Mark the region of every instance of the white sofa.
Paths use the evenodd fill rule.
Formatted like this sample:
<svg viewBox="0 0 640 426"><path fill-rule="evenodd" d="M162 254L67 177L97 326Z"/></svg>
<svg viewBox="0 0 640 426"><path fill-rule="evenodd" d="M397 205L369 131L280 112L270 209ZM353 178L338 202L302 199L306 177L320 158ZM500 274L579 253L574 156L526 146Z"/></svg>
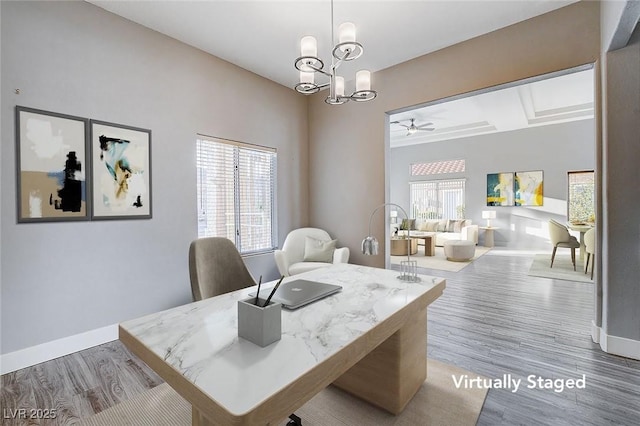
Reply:
<svg viewBox="0 0 640 426"><path fill-rule="evenodd" d="M440 247L444 246L444 242L450 240L465 240L470 241L477 245L478 243L478 226L472 224L472 221L468 219L456 220L442 219L444 220L432 219L427 220L409 220L411 226L410 231L410 236L420 236L435 235L435 245ZM398 230L398 236L407 236L407 230Z"/></svg>

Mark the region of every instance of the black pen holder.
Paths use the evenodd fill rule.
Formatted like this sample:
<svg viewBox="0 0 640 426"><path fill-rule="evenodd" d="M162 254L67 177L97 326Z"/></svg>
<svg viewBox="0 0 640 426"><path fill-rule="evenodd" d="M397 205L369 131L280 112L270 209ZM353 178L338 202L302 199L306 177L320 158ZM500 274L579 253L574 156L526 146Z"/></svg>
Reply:
<svg viewBox="0 0 640 426"><path fill-rule="evenodd" d="M258 305L255 304L256 298L252 297L248 299L238 301L238 336L250 341L255 344L264 347L281 339L281 303L271 302L265 307L261 306L265 303L264 299L258 299Z"/></svg>

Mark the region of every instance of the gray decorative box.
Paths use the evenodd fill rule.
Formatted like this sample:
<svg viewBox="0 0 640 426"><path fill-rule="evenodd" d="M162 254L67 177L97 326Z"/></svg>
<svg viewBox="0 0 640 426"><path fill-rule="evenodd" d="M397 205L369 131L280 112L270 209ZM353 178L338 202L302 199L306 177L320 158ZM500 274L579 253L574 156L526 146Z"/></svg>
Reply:
<svg viewBox="0 0 640 426"><path fill-rule="evenodd" d="M281 339L281 303L270 302L268 306L262 307L265 302L264 298L257 301L260 306L255 305L255 296L248 299L238 301L238 336L250 341L255 344L264 347Z"/></svg>

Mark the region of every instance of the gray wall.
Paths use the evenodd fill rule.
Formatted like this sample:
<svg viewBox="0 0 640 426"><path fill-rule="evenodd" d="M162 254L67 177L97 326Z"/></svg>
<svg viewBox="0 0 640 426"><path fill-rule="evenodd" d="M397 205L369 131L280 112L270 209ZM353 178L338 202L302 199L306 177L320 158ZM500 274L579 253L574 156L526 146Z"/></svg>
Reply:
<svg viewBox="0 0 640 426"><path fill-rule="evenodd" d="M603 181L607 190L604 195L603 236L603 281L602 285L603 302L602 326L607 334L640 341L640 223L639 219L640 203L640 167L640 26L637 26L627 47L608 53L606 59L606 99L603 115L606 123L603 141Z"/></svg>
<svg viewBox="0 0 640 426"><path fill-rule="evenodd" d="M197 237L196 210L195 137L199 133L278 148L278 230L280 245L290 229L308 225L308 159L307 100L296 92L84 2L1 2L1 62L2 66L1 135L1 209L2 354L182 304L191 301L186 254L190 241ZM30 107L152 129L153 220L65 223L16 224L14 105ZM268 280L277 276L272 254L249 257L246 261L255 277L263 273ZM13 94L20 87L21 95Z"/></svg>
<svg viewBox="0 0 640 426"><path fill-rule="evenodd" d="M593 119L477 136L390 149L390 200L409 208L409 182L418 179L410 176L409 165L415 163L460 159L465 159L466 172L458 175L446 175L447 178L466 177L466 218L483 227L487 221L481 217L482 210L496 210L497 218L492 221L492 226L501 228L494 232L496 245L512 248L545 249L550 246L547 236L547 222L549 217L566 222L567 171L593 169L595 148L594 123ZM488 173L523 171L544 170L544 205L540 207L486 207L486 177ZM437 175L431 178L440 179L445 177ZM484 233L480 231L481 244Z"/></svg>

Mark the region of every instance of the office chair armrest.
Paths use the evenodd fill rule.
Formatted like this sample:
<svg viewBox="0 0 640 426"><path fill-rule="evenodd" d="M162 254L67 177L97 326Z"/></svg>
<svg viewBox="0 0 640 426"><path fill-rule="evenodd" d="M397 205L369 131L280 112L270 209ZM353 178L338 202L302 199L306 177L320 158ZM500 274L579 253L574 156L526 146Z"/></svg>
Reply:
<svg viewBox="0 0 640 426"><path fill-rule="evenodd" d="M333 258L333 262L334 264L343 263L348 263L350 252L348 247L341 247L343 248L338 248L334 250Z"/></svg>
<svg viewBox="0 0 640 426"><path fill-rule="evenodd" d="M280 274L285 276L289 276L289 269L290 263L287 255L285 251L279 250L275 250L274 253L275 261Z"/></svg>

